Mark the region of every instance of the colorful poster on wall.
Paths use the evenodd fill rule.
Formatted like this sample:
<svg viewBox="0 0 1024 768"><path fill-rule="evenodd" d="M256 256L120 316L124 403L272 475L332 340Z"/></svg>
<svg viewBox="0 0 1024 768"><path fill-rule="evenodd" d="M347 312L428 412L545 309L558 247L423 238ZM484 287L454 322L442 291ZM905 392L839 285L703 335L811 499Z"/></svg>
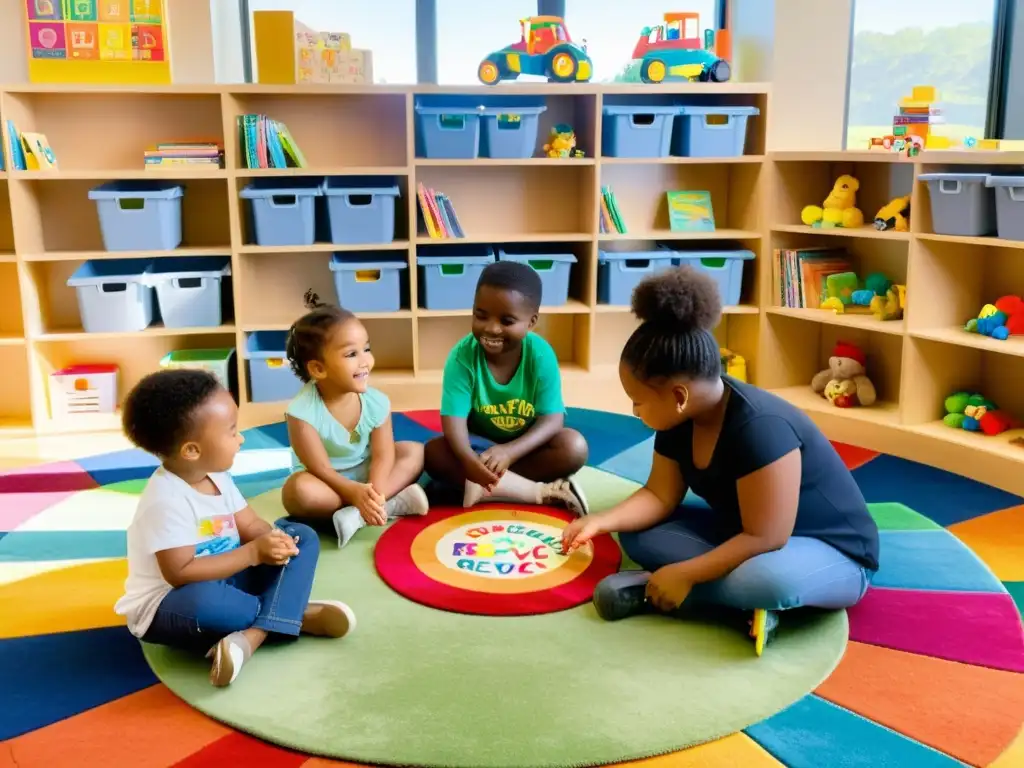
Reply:
<svg viewBox="0 0 1024 768"><path fill-rule="evenodd" d="M167 84L171 83L167 22L164 12L164 0L25 0L30 81L44 83L119 84Z"/></svg>

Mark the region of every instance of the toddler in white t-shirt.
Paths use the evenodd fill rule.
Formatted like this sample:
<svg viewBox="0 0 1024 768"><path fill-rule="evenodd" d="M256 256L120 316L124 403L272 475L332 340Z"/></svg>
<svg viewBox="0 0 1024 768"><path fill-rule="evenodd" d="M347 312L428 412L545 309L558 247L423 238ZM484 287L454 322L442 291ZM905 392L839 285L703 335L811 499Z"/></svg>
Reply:
<svg viewBox="0 0 1024 768"><path fill-rule="evenodd" d="M341 638L355 627L355 616L344 602L309 600L319 551L319 539L310 527L282 519L273 526L259 518L240 494L228 472L244 440L237 428L237 407L231 395L207 372L189 370L167 370L148 375L127 395L123 410L123 430L134 443L163 461L147 484L127 533L128 571L124 594L114 609L126 617L129 630L142 641L207 651L212 661L210 680L216 686L228 685L270 633L292 638L302 633Z"/></svg>

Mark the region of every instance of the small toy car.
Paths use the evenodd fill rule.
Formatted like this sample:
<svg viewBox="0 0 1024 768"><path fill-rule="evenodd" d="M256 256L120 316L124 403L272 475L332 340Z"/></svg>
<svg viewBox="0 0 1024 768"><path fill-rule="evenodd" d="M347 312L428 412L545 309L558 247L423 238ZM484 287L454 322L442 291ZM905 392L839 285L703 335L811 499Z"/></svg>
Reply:
<svg viewBox="0 0 1024 768"><path fill-rule="evenodd" d="M591 79L593 68L585 47L572 41L561 17L553 16L534 16L521 20L521 40L489 55L478 66L478 79L486 85L495 85L504 80L513 80L522 74L542 76L557 83L586 82Z"/></svg>
<svg viewBox="0 0 1024 768"><path fill-rule="evenodd" d="M664 14L664 24L653 27L645 27L632 55L634 63L639 65L639 79L645 83L660 83L667 80L685 80L725 82L731 78L731 67L726 59L729 36L723 31L706 30L703 41L700 35L699 14L694 12Z"/></svg>

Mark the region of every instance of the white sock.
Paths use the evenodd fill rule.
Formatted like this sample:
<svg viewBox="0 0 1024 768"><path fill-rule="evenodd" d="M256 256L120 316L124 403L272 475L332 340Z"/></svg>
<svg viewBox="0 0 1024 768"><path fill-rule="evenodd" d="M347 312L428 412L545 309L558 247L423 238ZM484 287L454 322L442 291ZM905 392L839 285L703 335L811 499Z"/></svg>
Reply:
<svg viewBox="0 0 1024 768"><path fill-rule="evenodd" d="M493 500L512 501L530 504L539 504L543 485L507 470L499 480L494 490L488 493L484 487L470 481L466 482L464 497L464 507L471 507L485 500Z"/></svg>
<svg viewBox="0 0 1024 768"><path fill-rule="evenodd" d="M364 527L365 523L358 509L353 506L347 506L336 511L332 517L332 519L338 538L339 549L345 546L357 531Z"/></svg>
<svg viewBox="0 0 1024 768"><path fill-rule="evenodd" d="M229 685L237 678L243 665L252 656L252 649L246 637L240 632L233 632L223 638L207 652L207 657L213 661L209 677L212 684L218 687Z"/></svg>

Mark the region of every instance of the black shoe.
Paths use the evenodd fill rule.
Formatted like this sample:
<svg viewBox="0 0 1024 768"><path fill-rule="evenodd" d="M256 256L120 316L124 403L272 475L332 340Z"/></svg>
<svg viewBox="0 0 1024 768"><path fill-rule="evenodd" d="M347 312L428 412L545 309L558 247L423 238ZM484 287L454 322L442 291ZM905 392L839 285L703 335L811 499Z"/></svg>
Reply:
<svg viewBox="0 0 1024 768"><path fill-rule="evenodd" d="M605 577L594 590L593 601L598 614L605 621L615 621L645 612L649 609L645 597L646 586L652 575L647 571L624 571Z"/></svg>

